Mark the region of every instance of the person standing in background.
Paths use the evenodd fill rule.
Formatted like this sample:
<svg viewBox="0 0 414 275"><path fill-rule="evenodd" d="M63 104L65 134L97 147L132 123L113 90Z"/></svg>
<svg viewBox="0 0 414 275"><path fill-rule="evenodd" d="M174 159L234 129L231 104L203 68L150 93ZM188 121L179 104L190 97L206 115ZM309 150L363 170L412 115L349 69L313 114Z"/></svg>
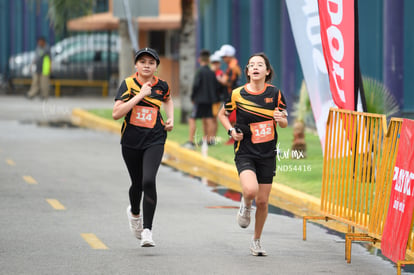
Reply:
<svg viewBox="0 0 414 275"><path fill-rule="evenodd" d="M213 134L217 137L218 123L217 119L218 113L223 103L226 100L228 96L227 87L221 84L221 81L224 76L224 73L222 69L221 71L221 58L218 51L217 51L212 55L210 57L210 67L215 74L217 79L219 83L219 87L217 91L218 102L214 103L213 106L214 126Z"/></svg>
<svg viewBox="0 0 414 275"><path fill-rule="evenodd" d="M200 66L195 75L192 88L191 99L193 103L193 110L189 119L189 139L183 146L189 149L195 149L195 143L196 123L196 119L202 119L203 129L203 138L202 142L206 141L208 145L214 145L215 141L215 129L216 129L214 121L216 118L213 113L213 105L219 101L218 92L220 85L214 73L210 67L210 52L207 50L201 50L198 59Z"/></svg>
<svg viewBox="0 0 414 275"><path fill-rule="evenodd" d="M229 97L233 89L234 89L240 86L241 70L240 66L239 66L237 58L235 57L236 51L234 47L228 44L225 44L220 47L219 54L226 65L227 63L227 68L225 72L223 77L219 80L221 84L226 87L228 92L227 97ZM236 113L234 110L229 116L229 121L233 126L236 121ZM230 137L226 144L230 145L234 143L234 138Z"/></svg>
<svg viewBox="0 0 414 275"><path fill-rule="evenodd" d="M37 41L37 47L35 51L35 58L33 62L35 66L35 70L32 76L32 81L30 89L28 93L27 92L27 97L30 99L34 98L40 91L40 97L45 100L48 98L49 94L50 85L51 65L51 56L49 46L48 46L44 37L39 37Z"/></svg>
<svg viewBox="0 0 414 275"><path fill-rule="evenodd" d="M227 44L223 44L218 52L223 61L227 66L226 70L223 76L220 80L220 83L226 87L227 87L228 96L231 94L232 90L240 86L241 73L241 69L238 62L237 58L235 57L236 49L232 46Z"/></svg>

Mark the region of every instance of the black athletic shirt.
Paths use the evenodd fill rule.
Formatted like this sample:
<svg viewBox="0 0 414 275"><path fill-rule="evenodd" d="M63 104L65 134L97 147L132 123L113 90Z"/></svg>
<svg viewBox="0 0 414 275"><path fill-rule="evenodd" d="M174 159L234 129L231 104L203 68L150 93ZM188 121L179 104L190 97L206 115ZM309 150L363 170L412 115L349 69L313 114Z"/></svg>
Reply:
<svg viewBox="0 0 414 275"><path fill-rule="evenodd" d="M247 89L247 84L233 90L230 97L225 104L225 109L228 114L236 110L236 127L240 128L243 132L244 136L243 140L234 143L234 149L236 156L244 156L256 158L266 158L275 157L276 153L277 134L276 129L276 123L273 118L274 111L277 107L281 111L286 110L286 103L283 95L277 87L266 83L264 90L257 92L252 92Z"/></svg>
<svg viewBox="0 0 414 275"><path fill-rule="evenodd" d="M193 83L192 89L191 100L196 104L211 104L215 103L219 101L218 94L221 87L217 79L215 74L208 65L200 67L196 73Z"/></svg>
<svg viewBox="0 0 414 275"><path fill-rule="evenodd" d="M152 86L151 95L143 98L125 117L121 131L122 135L121 140L121 144L124 146L136 149L145 149L153 145L164 144L167 136L164 126L165 125L159 110L163 102L168 101L170 94L168 83L156 77ZM115 100L121 100L125 102L129 101L133 96L139 93L143 83L140 83L137 77L137 74L125 79L120 86ZM147 119L146 123L151 124L143 126L139 123L146 120Z"/></svg>

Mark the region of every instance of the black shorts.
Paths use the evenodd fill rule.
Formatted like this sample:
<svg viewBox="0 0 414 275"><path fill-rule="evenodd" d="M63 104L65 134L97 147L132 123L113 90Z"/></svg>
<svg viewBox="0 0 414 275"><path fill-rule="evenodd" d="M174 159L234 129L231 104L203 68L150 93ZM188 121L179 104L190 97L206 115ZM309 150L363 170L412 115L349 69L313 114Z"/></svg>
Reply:
<svg viewBox="0 0 414 275"><path fill-rule="evenodd" d="M194 104L194 106L193 110L191 114L191 118L213 118L212 104L197 103L199 104Z"/></svg>
<svg viewBox="0 0 414 275"><path fill-rule="evenodd" d="M265 158L259 159L246 156L236 156L235 161L239 176L242 171L246 170L250 170L255 172L257 179L258 183L263 184L272 184L275 174L276 166L276 157L269 158Z"/></svg>

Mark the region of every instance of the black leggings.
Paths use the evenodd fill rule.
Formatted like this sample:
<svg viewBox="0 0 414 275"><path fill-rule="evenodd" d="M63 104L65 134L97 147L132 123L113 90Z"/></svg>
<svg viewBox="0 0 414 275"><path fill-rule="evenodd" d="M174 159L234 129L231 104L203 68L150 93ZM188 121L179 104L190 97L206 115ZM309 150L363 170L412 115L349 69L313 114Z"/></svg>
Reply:
<svg viewBox="0 0 414 275"><path fill-rule="evenodd" d="M140 214L140 206L142 195L144 192L143 209L143 227L152 230L152 224L157 202L156 181L156 175L161 162L164 150L164 145L162 144L150 147L144 150L138 150L122 146L122 154L128 170L131 180L131 186L129 190L129 196L131 207L131 212L135 215Z"/></svg>

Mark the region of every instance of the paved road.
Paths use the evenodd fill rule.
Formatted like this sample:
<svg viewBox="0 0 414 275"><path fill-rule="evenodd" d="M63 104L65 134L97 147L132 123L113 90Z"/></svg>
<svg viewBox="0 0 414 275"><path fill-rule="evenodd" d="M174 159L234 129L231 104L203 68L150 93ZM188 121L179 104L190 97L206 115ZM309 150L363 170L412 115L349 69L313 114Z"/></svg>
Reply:
<svg viewBox="0 0 414 275"><path fill-rule="evenodd" d="M253 228L241 229L237 226L235 218L236 208L213 208L217 206L237 207L238 203L227 199L212 191L200 182L170 168L161 166L158 178L158 191L159 201L154 223L155 248L141 248L128 229L125 212L129 179L120 154L119 137L113 134L74 128L55 128L36 125L36 121L67 118L72 107L112 107L112 100L99 98L53 99L44 105L41 101L29 101L20 97L0 96L0 274L396 274L396 270L391 263L369 253L361 245L353 245L352 264L347 264L344 259L344 245L343 240L312 224L308 224L308 242L301 241L302 223L300 219L273 214L269 215L262 241L268 252L269 257L254 257L249 255L248 247ZM63 206L65 210L58 210L53 207ZM95 249L94 245L100 246L107 249Z"/></svg>

